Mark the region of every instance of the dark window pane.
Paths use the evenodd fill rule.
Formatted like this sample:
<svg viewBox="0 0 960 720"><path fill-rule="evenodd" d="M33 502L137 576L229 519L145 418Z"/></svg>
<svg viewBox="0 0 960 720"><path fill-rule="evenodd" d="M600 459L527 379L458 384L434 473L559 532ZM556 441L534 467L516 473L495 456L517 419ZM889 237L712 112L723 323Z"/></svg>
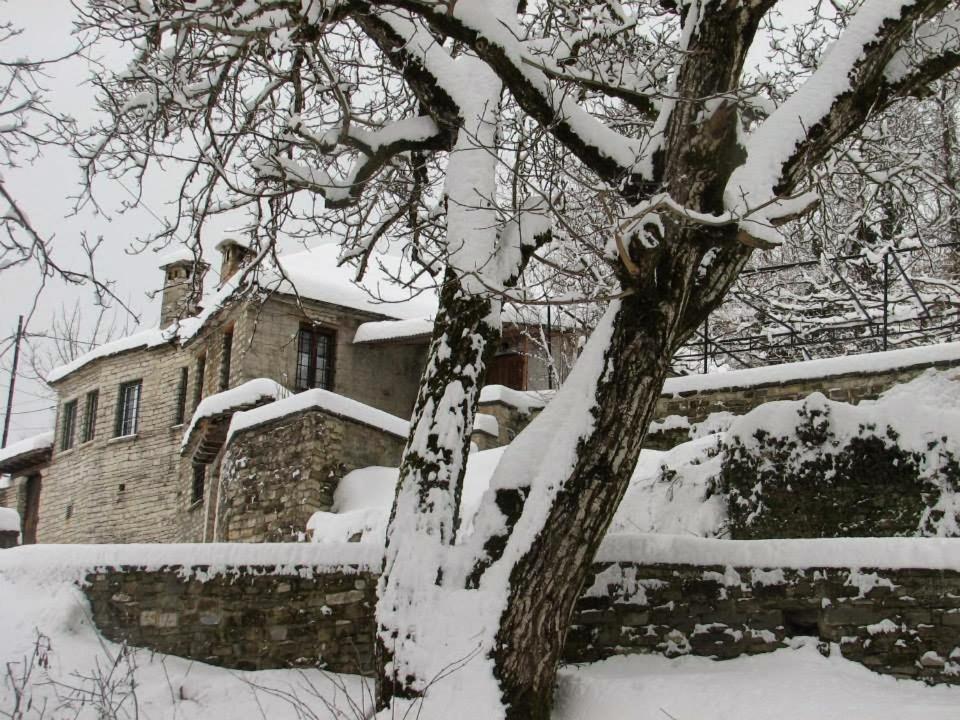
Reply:
<svg viewBox="0 0 960 720"><path fill-rule="evenodd" d="M194 411L202 399L205 369L205 356L200 356L197 360L196 374L194 390L193 405Z"/></svg>
<svg viewBox="0 0 960 720"><path fill-rule="evenodd" d="M297 364L295 385L297 390L305 390L312 386L311 369L311 364L313 340L314 336L313 332L307 329L301 329L298 336Z"/></svg>
<svg viewBox="0 0 960 720"><path fill-rule="evenodd" d="M180 371L176 401L174 424L181 424L185 421L186 401L188 378L188 367L181 367Z"/></svg>
<svg viewBox="0 0 960 720"><path fill-rule="evenodd" d="M142 383L140 380L121 385L118 400L118 411L117 436L133 435L137 433Z"/></svg>
<svg viewBox="0 0 960 720"><path fill-rule="evenodd" d="M63 410L61 443L61 450L66 450L72 447L74 443L74 436L76 419L77 401L73 400L64 404Z"/></svg>
<svg viewBox="0 0 960 720"><path fill-rule="evenodd" d="M219 386L219 391L223 391L229 388L233 335L231 331L223 334Z"/></svg>
<svg viewBox="0 0 960 720"><path fill-rule="evenodd" d="M193 465L193 472L192 497L192 503L196 503L203 500L205 483L205 477L206 465Z"/></svg>
<svg viewBox="0 0 960 720"><path fill-rule="evenodd" d="M81 442L89 442L95 438L96 430L96 418L98 407L98 402L99 392L95 390L88 393L86 397L83 419L81 430Z"/></svg>

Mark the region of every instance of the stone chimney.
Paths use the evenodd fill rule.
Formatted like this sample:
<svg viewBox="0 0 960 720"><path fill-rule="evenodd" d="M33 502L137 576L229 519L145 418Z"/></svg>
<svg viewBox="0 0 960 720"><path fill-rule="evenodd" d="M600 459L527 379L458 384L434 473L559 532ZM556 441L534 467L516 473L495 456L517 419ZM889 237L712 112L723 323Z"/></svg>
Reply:
<svg viewBox="0 0 960 720"><path fill-rule="evenodd" d="M219 286L221 287L243 267L249 262L253 255L253 253L247 244L239 240L231 238L226 238L216 245L216 249L221 251L222 257Z"/></svg>
<svg viewBox="0 0 960 720"><path fill-rule="evenodd" d="M164 273L160 327L165 327L176 320L195 315L199 309L199 302L202 292L203 278L209 266L206 262L198 262L190 250L184 248L162 258L160 266Z"/></svg>

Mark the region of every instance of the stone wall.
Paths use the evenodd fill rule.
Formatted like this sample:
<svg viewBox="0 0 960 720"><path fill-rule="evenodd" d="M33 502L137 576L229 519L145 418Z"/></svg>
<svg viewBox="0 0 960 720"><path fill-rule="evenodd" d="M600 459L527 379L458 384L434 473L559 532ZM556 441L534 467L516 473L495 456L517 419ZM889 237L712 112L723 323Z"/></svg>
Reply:
<svg viewBox="0 0 960 720"><path fill-rule="evenodd" d="M933 683L960 683L960 572L955 570L903 569L778 568L767 565L742 566L605 560L596 564L573 616L564 655L567 662L587 662L619 654L639 653L692 654L724 659L786 647L792 637L817 637L825 654L837 647L842 656L881 673ZM376 576L353 567L338 573L299 565L275 574L275 566L240 566L205 577L205 567L168 567L150 572L133 566L88 574L85 591L92 604L95 624L108 638L233 668L278 668L319 663L334 671L354 672L371 668Z"/></svg>
<svg viewBox="0 0 960 720"><path fill-rule="evenodd" d="M178 451L182 428L176 424L175 409L179 367L176 349L166 345L151 349L134 350L89 363L55 384L59 398L54 449L50 466L42 475L37 540L42 543L110 542L167 542L176 540ZM120 384L136 380L142 381L137 433L117 438L116 421ZM81 430L88 392L99 391L94 440L81 443ZM73 448L62 450L64 402L77 400Z"/></svg>
<svg viewBox="0 0 960 720"><path fill-rule="evenodd" d="M529 412L522 408L519 408L502 401L480 402L477 412L491 415L496 418L498 423L499 437L492 439L484 433L474 433L478 438L483 434L481 450L509 444L540 410L540 408L533 408Z"/></svg>
<svg viewBox="0 0 960 720"><path fill-rule="evenodd" d="M227 444L220 470L221 481L216 540L234 542L280 542L301 539L309 519L317 510L330 511L336 486L344 475L361 467L398 465L406 438L313 407L236 433Z"/></svg>
<svg viewBox="0 0 960 720"><path fill-rule="evenodd" d="M308 566L298 566L293 573L275 574L276 566L247 566L232 574L218 574L202 579L205 567L191 567L186 580L180 567L169 567L156 571L127 567L87 575L84 591L91 604L94 623L106 638L217 665L244 670L286 667L323 667L335 672L370 673L372 666L376 577L355 568L335 573L318 571Z"/></svg>
<svg viewBox="0 0 960 720"><path fill-rule="evenodd" d="M821 392L830 399L855 404L866 399L875 399L882 393L895 385L907 382L931 367L943 369L960 365L960 357L954 360L918 362L914 359L903 367L878 371L859 371L840 374L835 373L800 379L789 379L789 373L784 373L788 380L751 382L750 377L751 370L727 373L731 385L724 387L711 387L707 389L684 389L685 384L696 388L700 377L674 378L668 380L656 407L654 419L660 422L672 414L684 417L691 423L703 422L711 413L727 411L737 415L744 414L764 403L779 400L799 400L814 392ZM725 376L716 376L721 383Z"/></svg>
<svg viewBox="0 0 960 720"><path fill-rule="evenodd" d="M744 567L611 562L594 565L595 581L578 603L568 637L565 657L572 662L587 662L619 654L656 651L671 656L694 654L726 659L746 654L764 653L786 646L790 636L814 636L824 641L821 652L830 652L829 643L838 643L841 656L861 663L876 672L937 683L960 684L960 572L949 570L909 569L771 569Z"/></svg>

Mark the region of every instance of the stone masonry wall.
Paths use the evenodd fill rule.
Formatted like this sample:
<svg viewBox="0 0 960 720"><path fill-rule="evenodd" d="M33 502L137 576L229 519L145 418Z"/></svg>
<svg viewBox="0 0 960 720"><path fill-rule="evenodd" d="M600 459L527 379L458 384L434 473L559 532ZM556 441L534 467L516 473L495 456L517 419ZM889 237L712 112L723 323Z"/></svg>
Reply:
<svg viewBox="0 0 960 720"><path fill-rule="evenodd" d="M594 565L595 580L577 605L564 653L568 661L585 662L624 653L661 652L670 657L685 654L712 656L720 659L767 652L784 647L791 636L814 636L822 639L821 652L830 652L829 642L838 643L841 655L878 672L935 683L960 683L960 572L918 569L883 570L859 569L767 569L618 562Z"/></svg>
<svg viewBox="0 0 960 720"><path fill-rule="evenodd" d="M315 571L309 567L297 568L298 573L275 575L273 566L246 567L234 574L218 574L203 580L204 567L192 568L192 577L185 579L177 566L149 572L139 568L123 568L87 575L84 591L91 604L94 623L106 638L217 665L244 670L286 667L324 667L334 672L369 673L372 669L376 577L361 571L332 573Z"/></svg>
<svg viewBox="0 0 960 720"><path fill-rule="evenodd" d="M175 540L178 454L181 427L175 424L175 406L179 367L173 347L166 346L131 351L90 363L56 384L59 399L54 450L50 466L43 474L38 521L38 543L98 542L103 543L146 542L167 542ZM143 381L137 434L116 438L116 419L120 384L136 380ZM80 435L88 391L99 390L94 439L82 444ZM62 450L64 402L77 400L76 423L73 448Z"/></svg>
<svg viewBox="0 0 960 720"><path fill-rule="evenodd" d="M821 652L829 653L834 642L843 656L882 673L934 683L960 684L960 572L935 570L793 569L623 562L607 562L594 565L593 576L574 612L564 654L566 662L585 662L628 653L694 654L722 659L767 652L786 646L790 637L811 636L821 639ZM239 567L201 582L202 566L188 578L175 567L152 572L132 567L89 574L85 591L92 604L95 624L108 638L233 668L260 669L320 664L335 672L354 672L371 668L376 576L361 572L331 573L296 567L298 576L272 574L273 567Z"/></svg>
<svg viewBox="0 0 960 720"><path fill-rule="evenodd" d="M405 439L361 423L316 409L306 410L236 433L226 447L220 473L222 478L216 540L232 542L281 542L302 538L308 520L315 511L331 509L334 492L340 479L352 470L373 465L395 466L399 463Z"/></svg>
<svg viewBox="0 0 960 720"><path fill-rule="evenodd" d="M830 399L855 404L866 399L875 399L881 394L895 385L907 382L931 367L945 368L955 366L960 362L926 363L882 372L854 373L754 385L749 387L734 387L711 390L680 392L676 394L664 393L658 401L655 412L655 420L662 420L669 415L679 415L688 419L690 423L702 422L710 413L726 411L741 415L764 403L779 400L799 400L818 390Z"/></svg>

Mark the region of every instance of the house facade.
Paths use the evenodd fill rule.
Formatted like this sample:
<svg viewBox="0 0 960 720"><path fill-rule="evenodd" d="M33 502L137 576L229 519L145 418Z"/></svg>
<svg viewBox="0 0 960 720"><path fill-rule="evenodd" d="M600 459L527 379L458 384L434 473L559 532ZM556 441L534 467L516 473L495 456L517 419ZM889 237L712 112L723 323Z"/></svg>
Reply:
<svg viewBox="0 0 960 720"><path fill-rule="evenodd" d="M218 540L295 539L297 520L330 503L332 477L360 466L398 463L428 348L435 297L431 293L381 303L386 281L375 273L364 289L353 284L347 270L336 267L332 247L285 256L273 274L264 274L255 282L259 290L238 295L236 281L251 257L243 244L228 240L217 247L223 254L220 289L203 297L199 290L206 267L187 255L166 257L160 326L105 345L52 372L47 379L59 398L54 435L0 451L0 473L12 474L13 484L0 491L0 505L17 509L23 521L23 542L63 543L196 542ZM245 489L242 502L222 488L221 464L228 451L227 432L233 415L279 401L288 393L313 398L315 403L294 408L242 432L244 447L259 446L251 462L265 472L265 462L277 470L270 489ZM492 373L522 389L544 389L550 384L544 361L522 353L524 328L509 324ZM280 390L250 395L269 380ZM263 532L253 533L248 528L262 525L262 516L273 517ZM567 336L557 332L554 342L570 344Z"/></svg>

